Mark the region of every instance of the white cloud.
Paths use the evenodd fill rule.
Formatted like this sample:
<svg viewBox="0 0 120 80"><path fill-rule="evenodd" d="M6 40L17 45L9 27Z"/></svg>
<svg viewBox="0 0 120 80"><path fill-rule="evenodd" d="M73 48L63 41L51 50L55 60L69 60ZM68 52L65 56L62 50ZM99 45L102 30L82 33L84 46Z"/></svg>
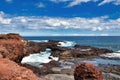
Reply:
<svg viewBox="0 0 120 80"><path fill-rule="evenodd" d="M109 3L115 0L103 0L102 2L98 4L98 6L105 5L103 4Z"/></svg>
<svg viewBox="0 0 120 80"><path fill-rule="evenodd" d="M120 0L117 0L115 1L114 2L115 5L120 5Z"/></svg>
<svg viewBox="0 0 120 80"><path fill-rule="evenodd" d="M99 0L49 0L52 2L57 3L64 2L68 2L68 5L65 7L72 7L78 5L80 5L82 3L94 2L101 1ZM120 0L102 0L99 4L98 2L98 6L101 6L106 4L111 3L115 5L120 5Z"/></svg>
<svg viewBox="0 0 120 80"><path fill-rule="evenodd" d="M96 34L76 34L72 33L74 34L54 34L51 36L96 36ZM101 36L101 35L100 34L100 36Z"/></svg>
<svg viewBox="0 0 120 80"><path fill-rule="evenodd" d="M36 30L40 31L41 29L48 30L63 30L61 29L67 30L71 29L78 30L95 31L107 31L116 30L120 30L120 18L114 20L110 19L109 18L105 16L105 17L88 18L84 18L78 17L70 18L54 17L43 17L29 16L25 16L11 17L13 16L9 17L5 17L6 15L5 13L1 12L0 13L0 28L1 32L3 31L7 32L8 31L28 31L28 30L32 31Z"/></svg>
<svg viewBox="0 0 120 80"><path fill-rule="evenodd" d="M82 3L95 2L99 1L97 0L73 0L70 4L69 3L67 7L72 7L78 5Z"/></svg>
<svg viewBox="0 0 120 80"><path fill-rule="evenodd" d="M115 5L120 5L120 0L104 0L97 5L99 6L104 5L109 3L113 3Z"/></svg>
<svg viewBox="0 0 120 80"><path fill-rule="evenodd" d="M45 6L41 1L38 5L37 3L37 7L41 8L45 8Z"/></svg>
<svg viewBox="0 0 120 80"><path fill-rule="evenodd" d="M105 33L104 34L100 34L100 36L109 36L109 34Z"/></svg>
<svg viewBox="0 0 120 80"><path fill-rule="evenodd" d="M78 5L82 3L86 3L92 0L74 0L66 7L72 7L76 5Z"/></svg>
<svg viewBox="0 0 120 80"><path fill-rule="evenodd" d="M0 24L10 24L11 20L12 19L4 18L4 13L2 12L0 12Z"/></svg>

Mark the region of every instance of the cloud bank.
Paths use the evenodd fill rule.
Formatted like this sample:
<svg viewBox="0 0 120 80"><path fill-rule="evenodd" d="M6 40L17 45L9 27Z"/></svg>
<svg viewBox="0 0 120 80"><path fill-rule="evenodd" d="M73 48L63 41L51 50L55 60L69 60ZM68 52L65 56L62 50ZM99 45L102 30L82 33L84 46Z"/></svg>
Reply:
<svg viewBox="0 0 120 80"><path fill-rule="evenodd" d="M120 18L113 20L114 19L110 19L106 16L93 18L86 18L76 17L70 18L54 17L44 17L28 16L23 16L11 17L13 16L8 17L4 12L0 12L0 28L1 32L18 31L32 31L39 30L37 31L44 30L63 30L61 29L70 30L68 29L80 30L97 31L105 31L120 30Z"/></svg>

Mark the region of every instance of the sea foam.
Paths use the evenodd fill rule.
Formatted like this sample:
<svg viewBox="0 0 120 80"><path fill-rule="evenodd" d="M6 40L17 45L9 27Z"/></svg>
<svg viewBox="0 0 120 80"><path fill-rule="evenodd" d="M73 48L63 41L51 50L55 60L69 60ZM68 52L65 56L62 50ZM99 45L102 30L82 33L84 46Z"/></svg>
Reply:
<svg viewBox="0 0 120 80"><path fill-rule="evenodd" d="M30 40L28 41L37 42L48 42L48 40Z"/></svg>
<svg viewBox="0 0 120 80"><path fill-rule="evenodd" d="M48 63L53 60L58 61L59 58L57 57L50 56L51 54L51 49L46 49L46 51L45 52L41 52L36 54L30 54L30 55L23 58L21 62L22 64L26 64L24 63L29 64L34 66L38 66L43 63ZM51 57L51 59L48 58Z"/></svg>
<svg viewBox="0 0 120 80"><path fill-rule="evenodd" d="M120 59L120 52L116 52L114 53L109 53L102 55L101 56L109 58Z"/></svg>
<svg viewBox="0 0 120 80"><path fill-rule="evenodd" d="M60 42L59 41L58 46L63 47L72 47L77 43L70 41L63 41L65 42Z"/></svg>

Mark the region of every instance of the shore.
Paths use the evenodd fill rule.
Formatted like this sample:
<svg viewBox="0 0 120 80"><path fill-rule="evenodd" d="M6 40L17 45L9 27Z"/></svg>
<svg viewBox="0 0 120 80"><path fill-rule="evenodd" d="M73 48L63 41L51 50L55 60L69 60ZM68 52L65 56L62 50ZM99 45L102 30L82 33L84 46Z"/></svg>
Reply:
<svg viewBox="0 0 120 80"><path fill-rule="evenodd" d="M8 34L4 35L0 35L0 56L1 58L10 60L14 62L20 66L27 68L25 69L29 69L34 72L30 74L32 75L36 74L36 80L38 76L40 79L41 80L74 80L74 75L73 77L75 67L79 64L83 62L89 62L93 64L99 69L103 72L104 78L104 80L109 80L111 77L111 80L120 80L120 65L119 63L117 64L117 60L119 62L119 58L112 58L112 61L116 60L116 61L112 63L116 63L116 64L109 64L110 58L106 56L100 56L102 55L106 55L107 53L111 53L112 55L113 51L112 50L104 49L88 46L81 46L76 44L72 47L61 46L67 42L62 41L50 40L49 40L45 42L35 42L26 40L19 35L17 34ZM103 64L101 64L102 62L100 62L101 60L103 61ZM107 63L104 63L105 62Z"/></svg>

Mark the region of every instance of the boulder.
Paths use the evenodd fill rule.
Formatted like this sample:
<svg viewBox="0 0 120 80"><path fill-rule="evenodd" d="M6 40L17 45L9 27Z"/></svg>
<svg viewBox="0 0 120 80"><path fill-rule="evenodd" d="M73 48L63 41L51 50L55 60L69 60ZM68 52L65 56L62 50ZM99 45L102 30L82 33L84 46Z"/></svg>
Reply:
<svg viewBox="0 0 120 80"><path fill-rule="evenodd" d="M19 65L14 62L4 58L0 58L0 80L40 80L32 71L24 67L19 66Z"/></svg>
<svg viewBox="0 0 120 80"><path fill-rule="evenodd" d="M93 65L89 63L84 63L86 62L82 63L76 66L74 73L74 76L75 80L103 80L102 71L101 71L98 69Z"/></svg>

